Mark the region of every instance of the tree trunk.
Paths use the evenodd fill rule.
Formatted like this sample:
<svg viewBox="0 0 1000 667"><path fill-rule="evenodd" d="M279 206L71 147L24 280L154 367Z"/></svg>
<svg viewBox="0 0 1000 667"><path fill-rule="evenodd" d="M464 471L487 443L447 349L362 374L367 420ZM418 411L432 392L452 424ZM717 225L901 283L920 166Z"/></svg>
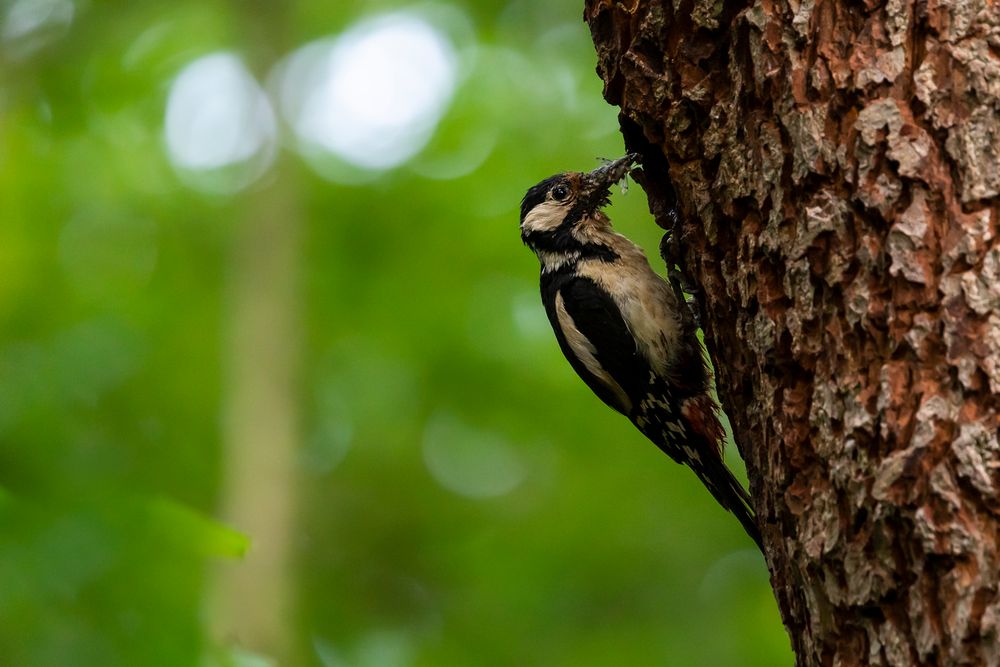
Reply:
<svg viewBox="0 0 1000 667"><path fill-rule="evenodd" d="M294 665L303 663L302 647L294 625L297 604L294 559L298 480L296 458L301 445L299 383L302 338L300 269L304 218L299 188L294 171L279 162L274 170L276 177L247 193L239 225L235 228L228 269L228 331L224 343L227 380L223 398L223 473L220 514L229 524L253 537L250 550L240 563L219 564L209 592L208 619L215 643L236 652L246 651L267 664ZM233 18L244 38L252 70L262 75L291 42L292 8L265 0L232 2Z"/></svg>
<svg viewBox="0 0 1000 667"><path fill-rule="evenodd" d="M675 205L681 218L681 268L698 287L708 350L715 364L719 393L744 454L765 541L772 585L800 665L1000 665L999 529L1000 447L997 436L1000 377L1000 245L996 235L1000 180L1000 12L989 0L724 2L716 0L587 0L585 17L591 27L608 102L619 106L627 148L642 154L650 209L663 227Z"/></svg>

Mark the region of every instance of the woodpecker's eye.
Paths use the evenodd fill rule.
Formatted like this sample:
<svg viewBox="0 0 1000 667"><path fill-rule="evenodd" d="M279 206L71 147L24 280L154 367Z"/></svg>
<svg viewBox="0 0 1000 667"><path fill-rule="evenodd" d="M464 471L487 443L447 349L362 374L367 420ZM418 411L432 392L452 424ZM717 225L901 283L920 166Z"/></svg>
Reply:
<svg viewBox="0 0 1000 667"><path fill-rule="evenodd" d="M569 190L567 186L563 184L559 184L554 187L551 192L553 197L556 201L562 201L566 199L569 194Z"/></svg>

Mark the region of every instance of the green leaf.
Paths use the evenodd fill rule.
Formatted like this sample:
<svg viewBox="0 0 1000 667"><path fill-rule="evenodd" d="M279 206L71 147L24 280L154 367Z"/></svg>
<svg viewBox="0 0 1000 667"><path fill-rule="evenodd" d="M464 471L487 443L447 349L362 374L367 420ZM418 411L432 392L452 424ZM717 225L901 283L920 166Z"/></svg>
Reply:
<svg viewBox="0 0 1000 667"><path fill-rule="evenodd" d="M146 502L142 512L146 515L149 530L165 542L202 555L232 558L242 558L246 553L250 545L250 537L185 505L164 497L154 497Z"/></svg>

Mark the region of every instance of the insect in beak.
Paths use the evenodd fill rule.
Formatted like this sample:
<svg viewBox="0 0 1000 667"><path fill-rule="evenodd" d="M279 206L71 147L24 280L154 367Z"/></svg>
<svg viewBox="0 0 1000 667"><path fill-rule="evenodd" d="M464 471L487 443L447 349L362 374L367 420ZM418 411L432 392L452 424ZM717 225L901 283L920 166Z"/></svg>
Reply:
<svg viewBox="0 0 1000 667"><path fill-rule="evenodd" d="M630 169L637 162L639 155L631 153L619 159L607 162L593 171L582 174L581 182L583 190L591 201L599 207L603 207L609 203L610 188L619 181L625 183ZM627 190L627 185L623 185L623 192Z"/></svg>

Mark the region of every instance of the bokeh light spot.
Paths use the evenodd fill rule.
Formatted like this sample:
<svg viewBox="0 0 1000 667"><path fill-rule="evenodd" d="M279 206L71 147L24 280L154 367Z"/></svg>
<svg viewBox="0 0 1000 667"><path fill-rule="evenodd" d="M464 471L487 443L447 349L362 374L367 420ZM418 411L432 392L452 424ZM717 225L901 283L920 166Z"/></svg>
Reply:
<svg viewBox="0 0 1000 667"><path fill-rule="evenodd" d="M311 42L293 53L279 69L278 78L282 110L301 142L330 153L355 167L376 171L392 168L408 160L426 145L452 96L457 78L457 58L452 44L442 32L418 15L403 12L391 14L360 22L338 38Z"/></svg>
<svg viewBox="0 0 1000 667"><path fill-rule="evenodd" d="M321 384L317 391L317 423L301 456L301 460L306 469L316 474L326 474L333 470L347 454L353 443L355 435L355 426L350 403L334 383L327 382Z"/></svg>
<svg viewBox="0 0 1000 667"><path fill-rule="evenodd" d="M17 60L31 55L66 33L71 25L76 10L72 0L18 0L12 4L6 13L0 35L6 51Z"/></svg>
<svg viewBox="0 0 1000 667"><path fill-rule="evenodd" d="M372 630L364 634L350 651L335 646L330 642L320 638L314 639L314 647L320 663L323 667L404 667L414 664L414 648L412 638L403 630L386 628Z"/></svg>
<svg viewBox="0 0 1000 667"><path fill-rule="evenodd" d="M432 475L442 486L460 495L481 499L505 495L520 485L526 475L526 468L511 445L500 435L471 427L448 412L439 412L430 418L425 429L423 441L423 456L425 464Z"/></svg>
<svg viewBox="0 0 1000 667"><path fill-rule="evenodd" d="M760 555L754 548L745 548L729 553L718 559L706 569L699 588L699 596L705 604L716 604L722 601L741 598L740 589L747 587L749 583L760 585L767 582L766 572L760 567Z"/></svg>
<svg viewBox="0 0 1000 667"><path fill-rule="evenodd" d="M436 180L451 180L466 176L474 172L482 166L493 152L498 140L498 132L495 127L470 128L462 132L456 137L454 145L446 152L440 151L432 155L427 154L431 150L425 151L412 163L411 169L420 176Z"/></svg>
<svg viewBox="0 0 1000 667"><path fill-rule="evenodd" d="M552 336L551 329L536 287L532 287L527 281L503 275L493 275L475 284L471 292L465 318L467 338L470 347L483 355L521 366L530 366L536 362L535 352L539 349L550 350Z"/></svg>
<svg viewBox="0 0 1000 667"><path fill-rule="evenodd" d="M244 188L262 175L274 160L277 137L277 126L273 110L267 97L239 59L231 53L220 52L204 56L188 64L172 82L167 103L164 129L168 153L173 164L193 187L210 192L231 193Z"/></svg>
<svg viewBox="0 0 1000 667"><path fill-rule="evenodd" d="M526 339L534 341L548 341L551 334L551 328L543 307L540 301L536 290L524 290L513 295L511 305L512 317L518 332Z"/></svg>

